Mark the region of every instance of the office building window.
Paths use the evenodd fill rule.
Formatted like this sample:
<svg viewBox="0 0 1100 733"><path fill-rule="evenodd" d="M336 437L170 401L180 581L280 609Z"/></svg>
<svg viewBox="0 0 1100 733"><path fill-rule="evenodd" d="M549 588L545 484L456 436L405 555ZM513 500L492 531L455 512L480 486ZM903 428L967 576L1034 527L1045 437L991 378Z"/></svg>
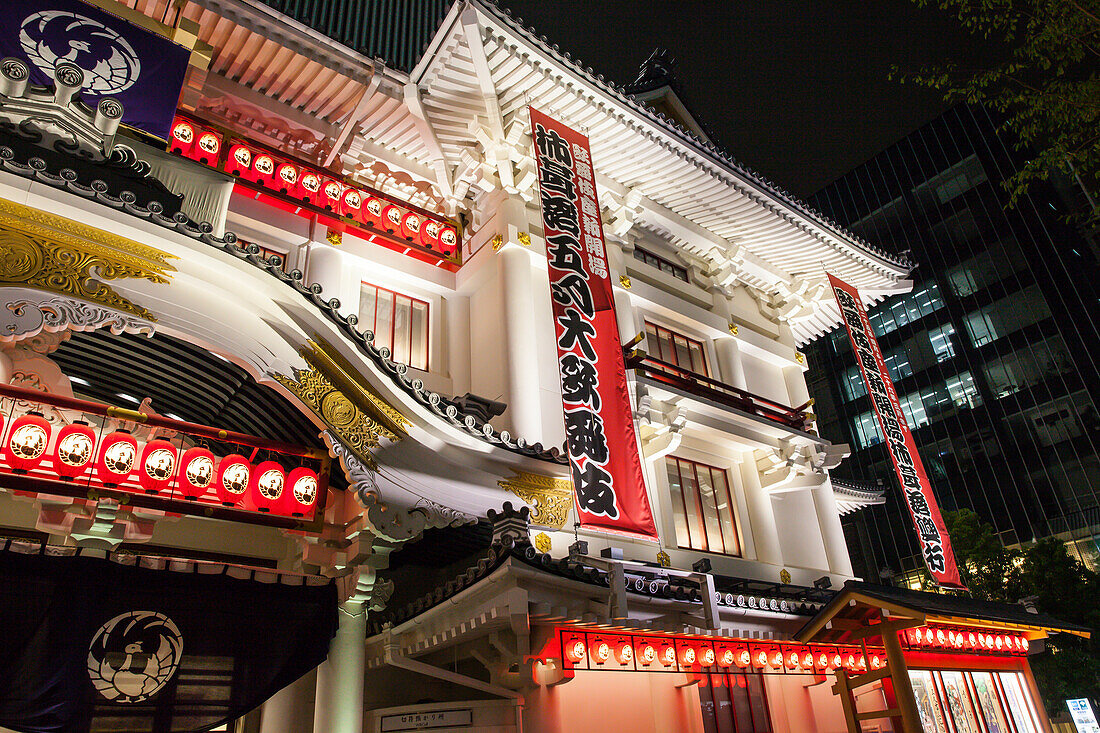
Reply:
<svg viewBox="0 0 1100 733"><path fill-rule="evenodd" d="M426 371L428 367L429 323L429 304L424 301L367 283L362 283L359 316L359 328L371 330L375 334L374 343L378 348L385 347L390 348L393 361Z"/></svg>
<svg viewBox="0 0 1100 733"><path fill-rule="evenodd" d="M650 356L662 361L678 366L691 372L705 376L709 376L703 347L702 343L666 328L658 326L647 321L645 324L647 337L647 344Z"/></svg>
<svg viewBox="0 0 1100 733"><path fill-rule="evenodd" d="M999 398L1007 396L1040 383L1046 378L1072 372L1072 365L1064 343L1059 335L1055 335L1043 341L1032 344L1012 353L986 363L983 367L991 389Z"/></svg>
<svg viewBox="0 0 1100 733"><path fill-rule="evenodd" d="M988 249L980 254L947 271L946 278L949 287L954 294L964 297L984 289L994 283L1023 268L1026 263L1015 240L991 243Z"/></svg>
<svg viewBox="0 0 1100 733"><path fill-rule="evenodd" d="M937 284L932 282L911 293L878 306L869 314L869 320L876 335L880 337L910 323L933 313L944 306Z"/></svg>
<svg viewBox="0 0 1100 733"><path fill-rule="evenodd" d="M741 551L736 527L732 493L726 472L721 469L670 456L666 461L668 479L673 508L677 543L682 548L740 556Z"/></svg>
<svg viewBox="0 0 1100 733"><path fill-rule="evenodd" d="M879 429L876 417L872 411L867 411L853 418L853 438L857 449L869 447L883 442L883 437Z"/></svg>
<svg viewBox="0 0 1100 733"><path fill-rule="evenodd" d="M913 374L913 369L910 363L909 357L905 348L897 348L883 354L883 359L891 379L895 382Z"/></svg>
<svg viewBox="0 0 1100 733"><path fill-rule="evenodd" d="M942 326L928 331L928 339L937 362L942 362L955 356L955 347L953 341L955 330L953 325L949 323Z"/></svg>
<svg viewBox="0 0 1100 733"><path fill-rule="evenodd" d="M634 258L669 274L685 282L689 282L688 272L685 267L676 264L667 259L654 254L638 247L634 248Z"/></svg>
<svg viewBox="0 0 1100 733"><path fill-rule="evenodd" d="M965 315L964 321L970 340L975 347L979 347L1016 331L1043 320L1051 315L1045 299L1037 286L1033 285Z"/></svg>
<svg viewBox="0 0 1100 733"><path fill-rule="evenodd" d="M853 400L867 394L867 390L858 365L847 368L843 374L841 381L841 386L847 401Z"/></svg>

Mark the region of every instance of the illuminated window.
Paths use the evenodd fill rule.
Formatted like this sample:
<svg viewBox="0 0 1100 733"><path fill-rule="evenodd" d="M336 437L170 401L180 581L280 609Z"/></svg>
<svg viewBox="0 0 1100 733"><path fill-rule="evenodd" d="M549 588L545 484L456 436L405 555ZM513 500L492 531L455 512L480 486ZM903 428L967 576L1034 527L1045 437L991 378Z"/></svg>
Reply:
<svg viewBox="0 0 1100 733"><path fill-rule="evenodd" d="M677 543L682 548L734 555L740 555L740 545L736 527L732 493L726 472L721 469L674 457L665 459L674 514Z"/></svg>
<svg viewBox="0 0 1100 733"><path fill-rule="evenodd" d="M374 343L377 348L386 347L390 349L392 360L420 370L428 370L429 320L429 306L427 302L367 283L362 284L359 314L359 327L364 330L371 330L375 334Z"/></svg>
<svg viewBox="0 0 1100 733"><path fill-rule="evenodd" d="M691 372L705 376L709 376L702 343L670 330L646 321L647 344L649 355L657 359L680 367Z"/></svg>
<svg viewBox="0 0 1100 733"><path fill-rule="evenodd" d="M937 283L932 282L909 294L892 299L874 308L868 315L869 321L875 334L880 337L912 322L927 316L944 306Z"/></svg>
<svg viewBox="0 0 1100 733"><path fill-rule="evenodd" d="M682 266L676 264L665 258L659 256L640 248L635 247L634 252L634 258L669 274L685 282L689 282L688 271Z"/></svg>
<svg viewBox="0 0 1100 733"><path fill-rule="evenodd" d="M866 448L883 442L883 438L878 426L877 420L873 412L867 411L853 418L853 437L857 448Z"/></svg>
<svg viewBox="0 0 1100 733"><path fill-rule="evenodd" d="M972 344L978 348L997 339L1045 319L1051 315L1044 297L1037 286L1033 285L965 315L964 320Z"/></svg>

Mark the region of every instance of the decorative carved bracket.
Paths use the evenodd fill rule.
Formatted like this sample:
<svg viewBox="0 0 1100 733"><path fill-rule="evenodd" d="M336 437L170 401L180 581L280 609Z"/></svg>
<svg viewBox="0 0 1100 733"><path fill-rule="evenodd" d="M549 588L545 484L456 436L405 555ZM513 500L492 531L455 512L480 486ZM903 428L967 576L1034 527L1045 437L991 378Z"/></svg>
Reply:
<svg viewBox="0 0 1100 733"><path fill-rule="evenodd" d="M573 503L572 482L568 479L541 475L518 471L515 475L507 479L499 481L498 485L534 507L530 520L531 524L559 530L564 526Z"/></svg>

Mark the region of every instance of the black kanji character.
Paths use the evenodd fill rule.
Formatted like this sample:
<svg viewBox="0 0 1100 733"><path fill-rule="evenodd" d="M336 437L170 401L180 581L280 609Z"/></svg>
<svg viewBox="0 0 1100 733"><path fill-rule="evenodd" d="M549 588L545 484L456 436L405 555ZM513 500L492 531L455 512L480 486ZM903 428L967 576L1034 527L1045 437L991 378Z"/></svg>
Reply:
<svg viewBox="0 0 1100 733"><path fill-rule="evenodd" d="M552 299L563 306L574 305L589 319L595 316L592 294L585 277L574 274L568 274L551 283Z"/></svg>
<svg viewBox="0 0 1100 733"><path fill-rule="evenodd" d="M595 336L596 331L593 325L584 319L581 313L573 308L567 308L564 314L556 320L563 330L558 340L558 346L565 351L569 351L579 344L582 353L591 361L596 361L596 352L589 339Z"/></svg>
<svg viewBox="0 0 1100 733"><path fill-rule="evenodd" d="M595 410L599 410L601 406L601 400L597 390L599 385L598 374L594 365L573 354L566 354L560 359L561 382L563 398L566 402L587 404Z"/></svg>
<svg viewBox="0 0 1100 733"><path fill-rule="evenodd" d="M535 143L541 155L571 167L573 162L568 143L554 130L548 130L540 124L536 124Z"/></svg>
<svg viewBox="0 0 1100 733"><path fill-rule="evenodd" d="M923 549L923 553L926 564L931 571L936 572L944 572L946 567L946 563L942 547L939 543L928 542Z"/></svg>
<svg viewBox="0 0 1100 733"><path fill-rule="evenodd" d="M616 498L611 475L601 467L588 460L583 469L574 465L574 483L576 488L577 500L581 510L594 515L606 516L612 519L617 519L619 515Z"/></svg>
<svg viewBox="0 0 1100 733"><path fill-rule="evenodd" d="M565 423L567 440L570 454L575 458L585 456L599 464L607 463L608 455L608 448L602 420L597 414L589 410L582 409L565 412Z"/></svg>
<svg viewBox="0 0 1100 733"><path fill-rule="evenodd" d="M548 236L549 267L561 271L570 271L582 277L587 277L583 259L580 249L580 245L576 237L565 234Z"/></svg>
<svg viewBox="0 0 1100 733"><path fill-rule="evenodd" d="M541 191L541 203L544 221L547 227L563 232L567 232L576 237L580 235L580 227L578 221L577 209L573 202L564 198L552 195L547 191Z"/></svg>
<svg viewBox="0 0 1100 733"><path fill-rule="evenodd" d="M573 182L573 171L566 165L550 160L543 160L540 165L540 185L545 189L561 195L572 201L577 197Z"/></svg>

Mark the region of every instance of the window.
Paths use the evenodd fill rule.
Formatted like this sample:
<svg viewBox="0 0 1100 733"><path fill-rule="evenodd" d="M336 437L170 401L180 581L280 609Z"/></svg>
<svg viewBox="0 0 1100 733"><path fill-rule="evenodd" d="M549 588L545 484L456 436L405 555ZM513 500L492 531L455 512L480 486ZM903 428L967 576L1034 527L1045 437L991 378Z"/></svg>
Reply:
<svg viewBox="0 0 1100 733"><path fill-rule="evenodd" d="M929 315L944 306L937 284L933 282L925 285L911 293L891 300L876 307L868 315L870 323L876 335L880 337L914 321Z"/></svg>
<svg viewBox="0 0 1100 733"><path fill-rule="evenodd" d="M708 679L698 686L704 731L719 733L771 733L768 703L762 674L758 672L730 672L725 674L707 674Z"/></svg>
<svg viewBox="0 0 1100 733"><path fill-rule="evenodd" d="M734 555L741 553L733 509L733 499L726 472L721 469L670 456L666 461L669 486L675 518L676 543L682 548Z"/></svg>
<svg viewBox="0 0 1100 733"><path fill-rule="evenodd" d="M992 243L986 251L947 271L946 278L950 289L958 296L965 297L981 290L1022 268L1026 262L1017 244L1014 240Z"/></svg>
<svg viewBox="0 0 1100 733"><path fill-rule="evenodd" d="M361 293L359 316L359 328L370 329L375 335L374 343L378 347L390 348L392 360L420 370L428 370L429 306L426 302L363 282Z"/></svg>
<svg viewBox="0 0 1100 733"><path fill-rule="evenodd" d="M702 343L665 328L646 321L647 344L650 350L650 355L657 359L680 367L691 372L705 376L709 376Z"/></svg>
<svg viewBox="0 0 1100 733"><path fill-rule="evenodd" d="M878 426L877 420L873 412L867 411L853 418L853 438L857 449L869 447L883 442L883 438Z"/></svg>
<svg viewBox="0 0 1100 733"><path fill-rule="evenodd" d="M854 365L846 369L841 380L842 389L847 400L850 401L867 394L867 389L858 365Z"/></svg>
<svg viewBox="0 0 1100 733"><path fill-rule="evenodd" d="M685 282L689 282L688 272L686 268L674 263L669 260L637 247L634 248L634 258L669 274Z"/></svg>
<svg viewBox="0 0 1100 733"><path fill-rule="evenodd" d="M1060 336L1054 335L1044 341L1036 343L987 363L983 367L991 389L998 398L1007 396L1040 383L1046 378L1071 372L1072 368L1069 355Z"/></svg>
<svg viewBox="0 0 1100 733"><path fill-rule="evenodd" d="M977 348L997 339L1045 319L1050 316L1050 311L1042 294L1037 286L1033 285L1016 292L968 314L963 318L972 344Z"/></svg>

